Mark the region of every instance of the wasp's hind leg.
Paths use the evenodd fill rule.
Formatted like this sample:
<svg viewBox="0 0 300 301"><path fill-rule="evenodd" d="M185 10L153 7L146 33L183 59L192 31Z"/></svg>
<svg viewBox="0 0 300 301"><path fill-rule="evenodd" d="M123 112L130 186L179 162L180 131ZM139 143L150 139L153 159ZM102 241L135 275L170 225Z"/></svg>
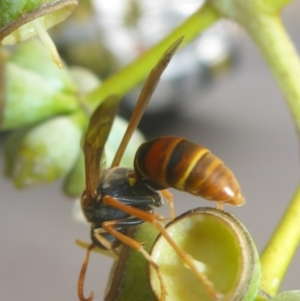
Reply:
<svg viewBox="0 0 300 301"><path fill-rule="evenodd" d="M114 236L109 233L106 232L102 227L103 226L96 225L92 225L91 228L91 239L94 245L102 249L106 249L110 251L118 258L120 254L117 248L120 244L120 241ZM124 232L126 232L125 231L121 229L118 231ZM97 238L95 235L96 231L97 233Z"/></svg>
<svg viewBox="0 0 300 301"><path fill-rule="evenodd" d="M99 228L99 226L95 224L91 226L91 237L93 242L87 249L86 255L82 265L78 281L78 296L80 300L81 301L92 301L93 299L94 294L95 293L91 292L89 297L85 298L83 293L84 287L84 283L86 272L88 265L90 254L93 248L98 247L103 249L104 248L111 251L115 254L116 257L119 257L119 253L116 249L116 248L120 243L116 238L116 237L106 232L104 232L102 228ZM97 239L94 235L95 230L96 231L100 232L99 233L103 232L103 233L102 234L98 234Z"/></svg>
<svg viewBox="0 0 300 301"><path fill-rule="evenodd" d="M160 301L165 301L166 299L167 292L163 278L158 265L154 261L151 256L144 248L141 243L133 239L118 231L118 228L122 228L132 226L135 224L133 223L139 224L145 221L139 218L131 217L126 219L109 221L102 223L102 228L109 233L116 237L118 240L141 253L149 263L155 270L157 274L160 283L161 291L161 296ZM99 234L99 230L97 229L93 232L95 232L95 236L98 240ZM142 210L138 209L140 212L146 212ZM104 198L113 198L107 196ZM123 206L129 207L127 204Z"/></svg>
<svg viewBox="0 0 300 301"><path fill-rule="evenodd" d="M78 292L78 296L80 301L92 301L95 293L91 292L89 297L87 298L84 297L84 293L83 292L85 276L88 264L90 253L95 246L94 244L91 244L87 249L86 255L81 269L78 281L78 288L77 286Z"/></svg>
<svg viewBox="0 0 300 301"><path fill-rule="evenodd" d="M173 194L167 189L165 189L160 191L163 196L166 200L168 204L170 211L170 217L172 221L175 217L175 213L174 202Z"/></svg>

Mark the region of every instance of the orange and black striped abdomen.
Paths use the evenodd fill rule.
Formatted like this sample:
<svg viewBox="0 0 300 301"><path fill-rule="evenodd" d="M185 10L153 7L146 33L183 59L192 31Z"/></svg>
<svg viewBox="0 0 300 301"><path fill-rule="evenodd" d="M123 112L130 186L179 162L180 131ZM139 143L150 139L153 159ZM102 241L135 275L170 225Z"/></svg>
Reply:
<svg viewBox="0 0 300 301"><path fill-rule="evenodd" d="M160 137L144 143L140 146L136 154L134 164L135 171L140 177L150 179L148 180L163 188L172 187L210 200L229 203L235 205L240 205L244 203L244 198L242 197L240 187L232 172L228 169L220 159L215 156L207 149L182 138L178 137Z"/></svg>

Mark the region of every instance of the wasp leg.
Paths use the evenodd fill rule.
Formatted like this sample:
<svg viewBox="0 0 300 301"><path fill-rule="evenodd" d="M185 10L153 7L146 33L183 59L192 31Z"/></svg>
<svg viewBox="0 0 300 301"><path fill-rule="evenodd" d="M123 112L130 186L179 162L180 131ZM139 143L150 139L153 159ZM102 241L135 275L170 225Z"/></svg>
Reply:
<svg viewBox="0 0 300 301"><path fill-rule="evenodd" d="M100 248L104 248L110 251L115 254L118 258L120 254L116 249L117 245L116 241L111 241L106 237L105 237L107 233L106 232L106 231L101 228L99 227L101 226L92 226L91 228L91 232L92 240L95 245ZM99 233L99 237L96 237L96 241L95 239L93 239L95 231L96 231Z"/></svg>
<svg viewBox="0 0 300 301"><path fill-rule="evenodd" d="M109 233L113 235L119 240L123 242L123 243L140 252L145 258L152 266L155 270L157 274L158 278L160 282L161 292L161 296L160 301L165 301L167 293L162 274L161 273L159 267L153 260L149 253L145 250L141 243L123 234L116 230L117 227L120 227L120 225L124 225L126 221L125 220L119 220L107 221L102 223L102 228L108 232ZM95 235L97 239L98 238L98 234L96 229L95 231ZM114 199L111 197L107 196L107 198L111 198ZM128 208L130 206L124 205ZM143 210L139 210L142 211L143 213Z"/></svg>
<svg viewBox="0 0 300 301"><path fill-rule="evenodd" d="M92 240L95 245L99 247L104 248L103 247L113 252L119 256L121 254L115 249L120 243L115 235L113 235L104 229L101 224L101 226L96 227L92 227ZM138 225L145 222L141 220L134 217L131 217L122 219L117 220L113 220L116 221L117 228L114 229L117 231L125 235L126 228ZM112 236L109 240L108 238L108 234ZM114 238L114 242L112 239L112 237Z"/></svg>
<svg viewBox="0 0 300 301"><path fill-rule="evenodd" d="M221 210L224 210L224 203L222 202L217 202L217 208Z"/></svg>
<svg viewBox="0 0 300 301"><path fill-rule="evenodd" d="M167 189L165 189L160 191L163 196L166 200L168 204L170 211L170 216L172 220L175 218L175 211L173 199L173 194Z"/></svg>
<svg viewBox="0 0 300 301"><path fill-rule="evenodd" d="M94 296L94 292L93 291L91 292L89 297L87 298L84 297L83 289L84 287L84 282L87 268L90 254L91 250L96 246L93 244L91 244L87 249L86 255L81 269L78 281L78 296L80 301L92 301Z"/></svg>
<svg viewBox="0 0 300 301"><path fill-rule="evenodd" d="M154 214L132 207L125 205L121 203L116 199L110 196L104 196L103 203L112 206L121 210L142 220L147 221L155 226L173 248L176 252L181 258L184 263L192 270L199 280L206 288L208 292L214 300L218 300L220 298L220 294L216 291L213 285L210 281L197 267L192 257L179 247L169 235L165 229L163 225L161 225L160 220L156 218ZM135 241L134 241L133 245L138 244L137 248L141 245ZM150 255L147 253L148 257ZM127 242L124 243L128 244ZM159 271L159 269L156 270Z"/></svg>
<svg viewBox="0 0 300 301"><path fill-rule="evenodd" d="M80 300L81 301L92 301L94 296L94 295L93 291L88 298L85 298L83 292L84 285L84 281L88 264L89 259L91 250L97 246L98 247L102 247L99 245L94 241L87 249L86 255L83 263L82 266L78 281L78 296ZM105 233L102 235L99 234L99 238L98 236L97 239L100 243L103 246L108 250L112 252L119 257L119 252L115 249L114 244L114 242L105 237ZM101 234L101 232L105 232L101 228L97 228L97 226L92 226L92 231L96 231L97 229Z"/></svg>

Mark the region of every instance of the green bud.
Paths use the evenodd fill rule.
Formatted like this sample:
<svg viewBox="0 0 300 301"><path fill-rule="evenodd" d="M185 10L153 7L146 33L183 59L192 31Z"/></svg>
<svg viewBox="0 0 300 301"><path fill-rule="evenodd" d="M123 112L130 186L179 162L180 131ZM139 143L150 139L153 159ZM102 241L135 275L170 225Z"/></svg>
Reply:
<svg viewBox="0 0 300 301"><path fill-rule="evenodd" d="M63 116L50 119L27 130L21 130L22 132L17 131L12 134L13 136L8 139L8 143L5 148L5 156L8 163L6 167L6 173L13 178L16 187L21 188L29 186L29 185L55 181L59 178L65 176L70 170L74 164L80 151L80 141L84 127L86 126L87 118L83 112L79 112L69 116ZM13 142L19 139L19 143L15 146Z"/></svg>
<svg viewBox="0 0 300 301"><path fill-rule="evenodd" d="M2 0L0 3L1 18L0 16L0 40L4 45L16 43L27 39L37 34L34 26L31 21L39 18L46 30L66 19L75 8L77 5L77 0L30 0L20 1Z"/></svg>
<svg viewBox="0 0 300 301"><path fill-rule="evenodd" d="M6 138L4 146L5 162L4 174L9 178L13 177L14 171L16 167L16 159L20 145L24 136L25 136L30 129L28 126L27 128L23 128L15 131L13 132Z"/></svg>
<svg viewBox="0 0 300 301"><path fill-rule="evenodd" d="M80 150L79 154L75 163L68 175L66 177L64 181L63 188L64 193L72 197L80 196L82 193L85 187L85 175L84 158L82 150ZM79 208L80 210L81 212L81 208Z"/></svg>
<svg viewBox="0 0 300 301"><path fill-rule="evenodd" d="M0 130L5 130L27 125L32 124L58 114L71 112L77 109L78 105L76 95L68 94L57 91L55 87L45 78L38 74L30 70L27 70L13 63L7 63L5 68L6 78L5 100L3 108L2 119L2 123L0 126Z"/></svg>
<svg viewBox="0 0 300 301"><path fill-rule="evenodd" d="M71 66L70 68L70 72L72 76L76 83L78 89L81 94L84 94L89 92L97 88L101 83L98 77L93 73L87 69L83 67L75 66Z"/></svg>
<svg viewBox="0 0 300 301"><path fill-rule="evenodd" d="M73 94L78 93L78 88L68 67L65 66L63 69L59 69L49 58L48 52L43 45L38 39L32 39L18 45L13 53L9 59L9 61L14 63L23 69L23 70L30 71L39 76L46 81L51 86L56 90L62 92Z"/></svg>

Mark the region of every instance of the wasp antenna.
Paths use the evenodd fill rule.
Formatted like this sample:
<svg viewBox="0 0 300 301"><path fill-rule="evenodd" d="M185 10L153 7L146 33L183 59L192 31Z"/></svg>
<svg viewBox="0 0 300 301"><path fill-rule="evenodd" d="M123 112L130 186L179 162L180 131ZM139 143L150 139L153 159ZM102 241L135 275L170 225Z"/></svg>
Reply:
<svg viewBox="0 0 300 301"><path fill-rule="evenodd" d="M91 244L87 249L86 255L80 272L78 283L78 296L80 300L81 301L92 301L94 297L94 293L93 291L91 292L89 297L87 298L84 297L83 289L84 287L84 282L87 268L90 255L92 249L95 247L94 244Z"/></svg>

